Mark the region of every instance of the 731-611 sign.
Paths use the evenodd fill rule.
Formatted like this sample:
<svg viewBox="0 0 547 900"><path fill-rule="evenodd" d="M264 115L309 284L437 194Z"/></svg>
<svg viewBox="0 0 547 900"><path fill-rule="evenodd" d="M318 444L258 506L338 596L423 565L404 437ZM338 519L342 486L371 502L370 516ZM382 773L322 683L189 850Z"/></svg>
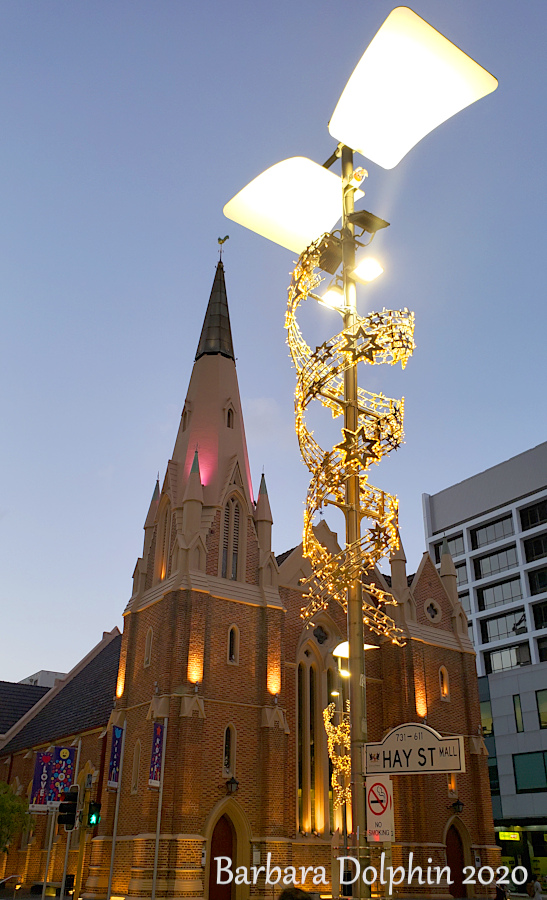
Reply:
<svg viewBox="0 0 547 900"><path fill-rule="evenodd" d="M365 750L364 770L367 775L379 774L413 774L465 772L465 757L463 736L444 737L427 725L415 723L406 723L391 730L380 743L366 743Z"/></svg>

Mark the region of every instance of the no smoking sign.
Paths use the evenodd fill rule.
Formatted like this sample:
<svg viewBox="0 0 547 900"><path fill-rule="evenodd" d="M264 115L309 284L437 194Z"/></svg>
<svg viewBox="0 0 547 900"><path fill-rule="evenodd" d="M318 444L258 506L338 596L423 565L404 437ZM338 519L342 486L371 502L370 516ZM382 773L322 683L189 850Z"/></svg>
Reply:
<svg viewBox="0 0 547 900"><path fill-rule="evenodd" d="M367 842L381 842L394 840L393 793L391 779L387 776L371 776L366 779L367 832Z"/></svg>
<svg viewBox="0 0 547 900"><path fill-rule="evenodd" d="M392 804L392 800L386 787L382 783L375 781L376 782L367 789L367 803L373 815L380 818Z"/></svg>

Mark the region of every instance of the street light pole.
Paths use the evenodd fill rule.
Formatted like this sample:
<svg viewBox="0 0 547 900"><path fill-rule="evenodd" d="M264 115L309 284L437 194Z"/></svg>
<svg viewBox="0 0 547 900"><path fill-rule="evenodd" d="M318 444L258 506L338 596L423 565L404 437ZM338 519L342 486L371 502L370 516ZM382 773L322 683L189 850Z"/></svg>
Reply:
<svg viewBox="0 0 547 900"><path fill-rule="evenodd" d="M353 582L348 589L347 604L347 633L349 646L351 763L351 786L352 828L358 861L361 866L361 846L366 837L366 820L365 793L363 779L363 750L367 737L366 692L365 678L363 618L360 573L357 568ZM353 162L353 150L343 145L341 154L343 205L342 228L343 277L344 295L344 327L346 331L354 327L356 319L356 286L352 273L355 263L354 227L349 217L354 211ZM360 528L360 506L359 473L348 475L345 486L346 502L346 552L359 552ZM358 428L358 406L357 361L346 369L344 377L344 427L355 434ZM358 878L355 884L358 896L370 897L370 887Z"/></svg>

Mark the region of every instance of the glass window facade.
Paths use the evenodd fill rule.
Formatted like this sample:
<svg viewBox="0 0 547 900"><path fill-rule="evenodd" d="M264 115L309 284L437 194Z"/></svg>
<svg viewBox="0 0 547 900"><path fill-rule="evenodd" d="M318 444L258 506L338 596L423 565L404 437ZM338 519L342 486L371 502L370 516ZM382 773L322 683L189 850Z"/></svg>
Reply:
<svg viewBox="0 0 547 900"><path fill-rule="evenodd" d="M459 534L447 539L448 550L452 557L455 557L465 552L463 534ZM439 542L434 545L435 560L437 564L441 562L442 548L443 542Z"/></svg>
<svg viewBox="0 0 547 900"><path fill-rule="evenodd" d="M490 784L490 790L492 795L499 795L500 793L499 779L497 763L497 757L488 757L488 769Z"/></svg>
<svg viewBox="0 0 547 900"><path fill-rule="evenodd" d="M547 591L547 567L535 570L528 572L529 585L531 594L534 595Z"/></svg>
<svg viewBox="0 0 547 900"><path fill-rule="evenodd" d="M540 662L547 662L547 638L542 638L537 640L538 652Z"/></svg>
<svg viewBox="0 0 547 900"><path fill-rule="evenodd" d="M469 591L466 591L458 595L458 598L466 614L469 614L471 612L471 608Z"/></svg>
<svg viewBox="0 0 547 900"><path fill-rule="evenodd" d="M515 720L516 730L518 733L522 733L524 729L522 712L521 705L520 696L521 695L517 694L513 696L513 703Z"/></svg>
<svg viewBox="0 0 547 900"><path fill-rule="evenodd" d="M520 577L517 577L482 588L477 588L477 598L479 609L484 610L502 605L522 598L522 590Z"/></svg>
<svg viewBox="0 0 547 900"><path fill-rule="evenodd" d="M528 539L524 542L524 548L527 563L543 558L547 556L547 532Z"/></svg>
<svg viewBox="0 0 547 900"><path fill-rule="evenodd" d="M537 603L533 608L534 620L534 624L536 629L542 629L547 627L547 601L542 603Z"/></svg>
<svg viewBox="0 0 547 900"><path fill-rule="evenodd" d="M510 515L475 529L471 531L471 544L473 549L477 549L509 536L513 535L514 531L512 519Z"/></svg>
<svg viewBox="0 0 547 900"><path fill-rule="evenodd" d="M457 579L457 586L458 588L468 583L467 566L465 562L455 566Z"/></svg>
<svg viewBox="0 0 547 900"><path fill-rule="evenodd" d="M484 654L485 666L487 674L494 672L504 671L521 666L531 664L530 651L528 643L523 643L504 648L487 652Z"/></svg>
<svg viewBox="0 0 547 900"><path fill-rule="evenodd" d="M478 579L483 578L514 567L518 564L517 558L516 545L512 546L488 555L474 559L475 577Z"/></svg>
<svg viewBox="0 0 547 900"><path fill-rule="evenodd" d="M520 511L521 527L523 531L544 523L547 522L547 498Z"/></svg>
<svg viewBox="0 0 547 900"><path fill-rule="evenodd" d="M515 777L516 792L521 793L543 791L547 791L547 776L545 756L544 751L539 752L523 753L513 755L513 762Z"/></svg>
<svg viewBox="0 0 547 900"><path fill-rule="evenodd" d="M482 641L486 643L509 637L523 633L527 631L524 608L520 608L507 614L493 617L488 619L484 619L480 621Z"/></svg>
<svg viewBox="0 0 547 900"><path fill-rule="evenodd" d="M539 725L540 729L547 729L547 689L543 689L536 691L536 699L538 714Z"/></svg>
<svg viewBox="0 0 547 900"><path fill-rule="evenodd" d="M481 723L483 736L488 737L494 734L493 718L490 700L485 700L480 702Z"/></svg>

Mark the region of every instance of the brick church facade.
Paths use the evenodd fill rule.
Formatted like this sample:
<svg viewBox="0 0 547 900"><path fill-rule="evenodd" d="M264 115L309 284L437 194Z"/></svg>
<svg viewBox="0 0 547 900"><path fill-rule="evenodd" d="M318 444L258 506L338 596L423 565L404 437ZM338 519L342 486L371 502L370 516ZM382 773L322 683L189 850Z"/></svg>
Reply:
<svg viewBox="0 0 547 900"><path fill-rule="evenodd" d="M305 627L300 615L308 564L297 547L276 559L271 548L272 517L264 475L254 503L228 310L222 261L217 268L172 458L161 486L157 483L144 527L144 548L133 575L133 592L125 610L123 635L109 633L89 659L4 736L0 749L10 781L23 796L32 777L33 750L82 737L80 772L91 776L91 797L102 802L102 822L84 841L82 896L90 900L114 897L207 897L211 900L235 900L279 891L263 884L216 886L214 856L230 856L235 866L264 865L270 852L272 865L302 867L324 866L328 885L314 886L310 872L305 886L324 895L338 894L336 857L343 854L342 815L333 805L323 712L334 690L345 693L332 650L347 637L343 611L334 605ZM445 553L439 574L426 553L414 577L408 578L403 549L391 561L391 577L373 576L380 587L393 593L398 603L392 614L408 640L402 649L369 633L365 640L377 648L366 652L368 740L377 741L398 724L423 721L443 735L464 735L466 773L394 777L395 833L393 864L403 864L413 850L415 865L436 865L497 865L485 747L482 740L474 654L457 594L455 568ZM23 834L3 861L5 873L22 876L26 884L43 880L45 861L45 817L39 818L30 837ZM74 683L96 684L101 656L109 651L110 681L92 707L76 699ZM119 794L107 786L113 727L125 728ZM163 727L164 753L162 787L149 785L153 733L157 723ZM47 715L52 703L88 709L86 721ZM61 828L48 878L61 881L65 835ZM450 896L447 884L419 887L423 896ZM317 535L329 547L336 548L336 536L323 521ZM69 872L77 869L77 840L69 855ZM484 895L493 890L478 884L466 890ZM398 893L416 897L416 888L405 886ZM458 798L464 805L459 813L451 806Z"/></svg>

